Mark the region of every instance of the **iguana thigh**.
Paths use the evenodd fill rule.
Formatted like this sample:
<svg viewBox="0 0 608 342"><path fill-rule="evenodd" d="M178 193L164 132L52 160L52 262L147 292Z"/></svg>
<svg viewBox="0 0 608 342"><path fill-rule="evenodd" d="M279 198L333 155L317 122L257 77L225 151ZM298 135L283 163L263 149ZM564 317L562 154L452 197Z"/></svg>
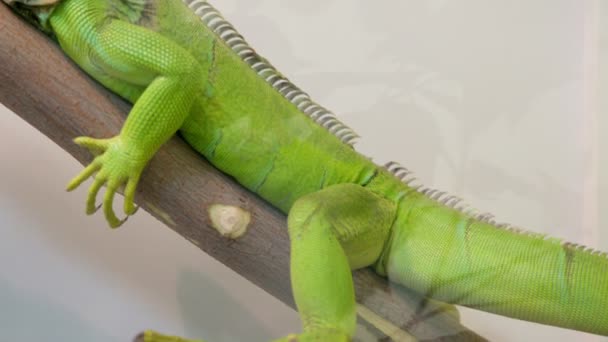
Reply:
<svg viewBox="0 0 608 342"><path fill-rule="evenodd" d="M338 336L346 340L353 336L356 322L356 308L351 270L371 265L378 260L390 232L390 228L395 216L396 208L393 203L356 184L338 184L305 196L296 201L289 213L288 222L291 245L291 278L295 301L303 323L304 333L298 337L298 341L313 340L338 340Z"/></svg>

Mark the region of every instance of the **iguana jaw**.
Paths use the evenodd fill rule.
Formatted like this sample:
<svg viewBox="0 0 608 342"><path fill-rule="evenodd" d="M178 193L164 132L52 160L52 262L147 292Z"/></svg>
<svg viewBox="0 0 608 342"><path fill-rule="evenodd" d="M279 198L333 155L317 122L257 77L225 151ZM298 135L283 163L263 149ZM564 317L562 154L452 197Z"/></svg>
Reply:
<svg viewBox="0 0 608 342"><path fill-rule="evenodd" d="M62 0L1 0L5 3L26 20L43 32L44 32L52 36L52 31L48 25L47 22L50 15L54 9Z"/></svg>

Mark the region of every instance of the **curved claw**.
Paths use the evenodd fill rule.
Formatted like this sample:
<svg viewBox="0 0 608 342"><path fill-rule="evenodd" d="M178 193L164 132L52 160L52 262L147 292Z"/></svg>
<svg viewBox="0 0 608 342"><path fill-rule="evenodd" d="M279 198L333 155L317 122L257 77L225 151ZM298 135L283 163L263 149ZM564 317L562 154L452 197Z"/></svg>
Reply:
<svg viewBox="0 0 608 342"><path fill-rule="evenodd" d="M118 187L118 185L114 183L108 185L104 197L103 204L104 214L108 223L109 223L110 227L115 228L119 227L122 224L115 214L113 209L113 205L114 197Z"/></svg>
<svg viewBox="0 0 608 342"><path fill-rule="evenodd" d="M124 211L126 215L133 215L138 209L134 203L134 199L137 186L139 179L139 175L130 179L127 183L124 194Z"/></svg>
<svg viewBox="0 0 608 342"><path fill-rule="evenodd" d="M106 217L109 223L111 228L114 229L118 228L128 221L128 219L132 216L126 216L122 219L118 220L118 219L114 222L110 222L108 218ZM115 218L117 217L115 216L114 216Z"/></svg>
<svg viewBox="0 0 608 342"><path fill-rule="evenodd" d="M96 203L97 194L103 185L106 180L97 177L89 189L86 205L86 215L92 215L100 209L101 205L97 206Z"/></svg>
<svg viewBox="0 0 608 342"><path fill-rule="evenodd" d="M102 204L98 204L100 205L96 205L92 214L96 213L102 206Z"/></svg>
<svg viewBox="0 0 608 342"><path fill-rule="evenodd" d="M133 210L128 216L132 216L137 213L140 208L139 204L138 206L135 206Z"/></svg>
<svg viewBox="0 0 608 342"><path fill-rule="evenodd" d="M126 221L127 222L130 216L125 216L123 219L119 220L117 218L117 221L112 223L109 222L111 221L108 221L112 229L116 229L123 225Z"/></svg>
<svg viewBox="0 0 608 342"><path fill-rule="evenodd" d="M134 207L132 212L122 219L118 219L113 209L113 204L116 193L120 183L118 182L112 182L107 185L106 192L104 196L103 206L104 212L105 217L111 228L118 228L127 221L130 216L136 212L139 207L136 208Z"/></svg>

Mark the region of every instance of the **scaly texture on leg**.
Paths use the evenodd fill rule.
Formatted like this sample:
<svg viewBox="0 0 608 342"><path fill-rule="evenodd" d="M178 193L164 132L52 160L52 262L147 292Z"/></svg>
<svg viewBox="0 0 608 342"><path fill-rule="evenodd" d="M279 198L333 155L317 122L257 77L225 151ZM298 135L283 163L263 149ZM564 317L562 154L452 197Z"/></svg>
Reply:
<svg viewBox="0 0 608 342"><path fill-rule="evenodd" d="M87 204L87 213L91 214L96 211L95 200L98 192L104 184L107 188L103 201L103 207L106 218L111 227L118 227L121 223L114 213L112 207L114 195L120 186L126 186L124 211L128 215L134 214L135 208L133 202L135 191L140 175L147 163L163 143L167 141L179 128L189 113L193 102L206 76L206 70L185 50L173 42L157 33L122 21L114 20L99 27L96 33L97 44L93 48L91 60L106 74L111 75L116 79L116 83L129 83L133 85L147 87L134 105L119 135L109 139L77 138L75 142L87 148L97 156L91 164L69 183L67 190L73 190L93 174L97 173L90 189Z"/></svg>
<svg viewBox="0 0 608 342"><path fill-rule="evenodd" d="M332 186L320 191L303 197L296 202L289 213L288 223L291 242L291 274L293 291L296 303L303 325L304 332L300 335L286 337L281 341L348 341L354 335L356 323L356 309L351 269L361 268L373 264L379 257L388 238L391 225L395 216L395 205L358 185L352 184L341 184Z"/></svg>

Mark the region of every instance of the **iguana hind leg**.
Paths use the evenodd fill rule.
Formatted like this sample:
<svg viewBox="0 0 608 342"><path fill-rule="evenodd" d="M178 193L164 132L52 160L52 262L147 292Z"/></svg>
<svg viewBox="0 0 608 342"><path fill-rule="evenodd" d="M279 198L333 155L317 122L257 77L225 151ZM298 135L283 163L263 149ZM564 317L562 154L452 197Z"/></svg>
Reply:
<svg viewBox="0 0 608 342"><path fill-rule="evenodd" d="M393 203L356 184L339 184L305 196L295 202L289 213L288 224L291 243L291 280L294 297L303 325L303 333L298 335L289 335L274 342L301 342L310 341L335 342L350 341L355 332L356 320L356 307L351 270L371 265L378 260L390 233L390 229L395 217L396 207ZM188 340L165 336L151 332L145 332L143 342L195 342Z"/></svg>
<svg viewBox="0 0 608 342"><path fill-rule="evenodd" d="M395 204L356 184L339 184L305 196L296 201L289 213L288 222L291 245L291 278L294 297L303 325L304 332L300 335L291 335L279 341L348 341L354 334L356 322L356 307L351 270L371 265L379 258L389 234L391 225L395 216Z"/></svg>

